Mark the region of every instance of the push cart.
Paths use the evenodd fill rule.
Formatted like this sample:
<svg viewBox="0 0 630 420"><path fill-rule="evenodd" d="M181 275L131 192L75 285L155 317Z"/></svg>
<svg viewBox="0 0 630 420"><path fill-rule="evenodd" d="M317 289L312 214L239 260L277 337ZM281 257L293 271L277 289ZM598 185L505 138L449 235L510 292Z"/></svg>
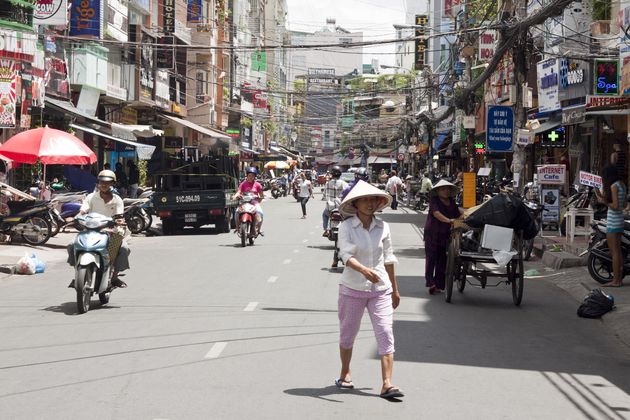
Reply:
<svg viewBox="0 0 630 420"><path fill-rule="evenodd" d="M512 237L512 249L515 253L503 268L498 265L491 250L480 248L476 251L462 250L463 234L470 231L477 235L481 234L481 229L473 229L458 221L452 229L447 255L445 300L450 303L452 298L454 285L456 285L459 292L463 292L467 284L484 289L488 287L496 287L503 283L507 285L511 285L513 302L517 306L521 304L523 294L524 280L523 257L523 231L515 231ZM497 279L497 282L491 280L488 284L489 279Z"/></svg>

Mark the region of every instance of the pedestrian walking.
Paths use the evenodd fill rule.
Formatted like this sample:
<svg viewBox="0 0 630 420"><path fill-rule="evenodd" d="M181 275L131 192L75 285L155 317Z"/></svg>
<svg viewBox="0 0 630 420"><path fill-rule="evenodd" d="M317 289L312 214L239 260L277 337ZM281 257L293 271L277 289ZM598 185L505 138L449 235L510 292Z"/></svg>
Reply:
<svg viewBox="0 0 630 420"><path fill-rule="evenodd" d="M602 170L602 175L603 187L601 192L595 189L596 194L600 202L604 203L608 207L607 214L607 244L612 256L613 280L602 287L622 287L622 279L623 259L621 247L621 240L624 230L624 217L623 212L626 205L627 193L627 188L620 175L618 168L613 164L608 164Z"/></svg>
<svg viewBox="0 0 630 420"><path fill-rule="evenodd" d="M137 198L137 194L139 186L139 171L137 166L135 162L131 160L128 160L127 163L128 170L129 198Z"/></svg>
<svg viewBox="0 0 630 420"><path fill-rule="evenodd" d="M302 214L302 219L305 219L307 216L306 208L306 204L309 200L309 198L313 197L312 183L306 176L303 171L299 176L298 184L299 190L298 196L299 196L301 206L303 215Z"/></svg>
<svg viewBox="0 0 630 420"><path fill-rule="evenodd" d="M458 208L454 198L456 196L458 189L455 185L445 180L440 180L430 191L429 211L424 230L424 237L426 258L425 265L425 283L429 290L429 294L433 294L443 292L445 285L445 275L448 243L450 238L450 230L454 220L460 217L463 213L463 209Z"/></svg>
<svg viewBox="0 0 630 420"><path fill-rule="evenodd" d="M340 210L344 215L354 215L339 224L338 241L341 259L346 264L340 280L338 300L338 315L340 323L340 348L341 372L335 383L338 388L345 389L354 388L350 366L355 338L360 328L361 320L366 308L371 319L381 363L382 382L380 396L384 398L404 397L402 391L392 384L394 356L393 313L399 304L400 298L394 267L397 260L393 252L390 230L387 223L375 217L375 213L390 204L391 198L388 194L364 181L360 180L341 203Z"/></svg>
<svg viewBox="0 0 630 420"><path fill-rule="evenodd" d="M397 176L397 172L395 170L391 170L391 175L386 185L386 191L392 196L392 200L391 205L392 210L396 210L398 205L398 194L403 187L402 180Z"/></svg>

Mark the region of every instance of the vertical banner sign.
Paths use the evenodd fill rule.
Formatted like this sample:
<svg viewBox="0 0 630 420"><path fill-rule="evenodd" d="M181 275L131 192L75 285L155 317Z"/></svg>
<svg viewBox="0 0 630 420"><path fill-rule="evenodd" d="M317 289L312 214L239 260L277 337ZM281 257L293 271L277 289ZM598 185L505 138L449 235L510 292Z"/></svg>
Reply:
<svg viewBox="0 0 630 420"><path fill-rule="evenodd" d="M69 36L91 36L99 38L101 34L100 1L101 0L81 0L72 2L70 22L70 27Z"/></svg>
<svg viewBox="0 0 630 420"><path fill-rule="evenodd" d="M486 148L488 152L508 152L512 151L512 146L514 134L514 118L513 109L508 106L489 106L487 112L486 137L487 137Z"/></svg>
<svg viewBox="0 0 630 420"><path fill-rule="evenodd" d="M67 25L67 0L37 0L33 16L33 25L46 25L50 26L63 25Z"/></svg>
<svg viewBox="0 0 630 420"><path fill-rule="evenodd" d="M477 175L473 172L467 172L463 174L463 208L470 208L476 206L476 183Z"/></svg>
<svg viewBox="0 0 630 420"><path fill-rule="evenodd" d="M415 65L414 63L415 70L423 70L425 66L425 52L428 46L428 41L426 38L426 27L428 20L427 15L415 15L415 23L416 27L415 32Z"/></svg>
<svg viewBox="0 0 630 420"><path fill-rule="evenodd" d="M16 124L16 81L15 62L6 60L2 60L0 63L0 128L13 128Z"/></svg>
<svg viewBox="0 0 630 420"><path fill-rule="evenodd" d="M173 34L175 31L175 0L163 0L163 17L162 32L165 34Z"/></svg>
<svg viewBox="0 0 630 420"><path fill-rule="evenodd" d="M560 219L560 190L557 188L549 188L551 189L542 188L541 193L541 197L545 211L543 211L542 216L543 222L558 222Z"/></svg>
<svg viewBox="0 0 630 420"><path fill-rule="evenodd" d="M595 60L595 95L610 95L615 96L619 95L619 60Z"/></svg>
<svg viewBox="0 0 630 420"><path fill-rule="evenodd" d="M188 0L187 15L187 21L191 23L200 23L203 21L202 4L202 0Z"/></svg>
<svg viewBox="0 0 630 420"><path fill-rule="evenodd" d="M156 68L161 69L174 69L174 51L175 53L174 44L174 36L166 36L164 37L158 38L158 44L156 58Z"/></svg>

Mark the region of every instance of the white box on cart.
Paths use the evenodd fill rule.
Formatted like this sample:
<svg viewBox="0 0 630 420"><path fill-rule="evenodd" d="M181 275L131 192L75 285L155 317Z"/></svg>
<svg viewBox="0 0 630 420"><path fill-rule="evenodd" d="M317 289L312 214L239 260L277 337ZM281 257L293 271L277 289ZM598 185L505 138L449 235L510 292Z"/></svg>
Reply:
<svg viewBox="0 0 630 420"><path fill-rule="evenodd" d="M514 232L513 229L492 225L485 225L482 235L481 241L481 245L483 248L495 250L510 251L512 248L512 241Z"/></svg>

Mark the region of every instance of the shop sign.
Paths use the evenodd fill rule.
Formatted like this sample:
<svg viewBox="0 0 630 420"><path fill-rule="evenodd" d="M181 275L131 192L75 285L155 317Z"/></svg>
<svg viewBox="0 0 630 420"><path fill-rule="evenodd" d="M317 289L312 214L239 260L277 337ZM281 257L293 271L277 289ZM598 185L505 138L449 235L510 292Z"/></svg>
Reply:
<svg viewBox="0 0 630 420"><path fill-rule="evenodd" d="M495 30L486 30L479 33L479 62L487 62L491 60L494 55L498 38L498 32Z"/></svg>
<svg viewBox="0 0 630 420"><path fill-rule="evenodd" d="M597 95L611 95L615 96L619 94L619 60L595 60L595 84L594 93Z"/></svg>
<svg viewBox="0 0 630 420"><path fill-rule="evenodd" d="M137 125L138 123L138 112L136 109L129 107L125 107L122 109L121 116L121 123L127 125Z"/></svg>
<svg viewBox="0 0 630 420"><path fill-rule="evenodd" d="M538 165L537 168L537 172L538 180L539 184L565 185L566 176L566 165Z"/></svg>
<svg viewBox="0 0 630 420"><path fill-rule="evenodd" d="M602 188L603 184L602 177L585 171L579 171L579 181L580 185L583 185L598 188Z"/></svg>
<svg viewBox="0 0 630 420"><path fill-rule="evenodd" d="M128 42L128 34L127 30L128 26L128 6L119 0L107 0L107 18L106 34L119 41L124 42Z"/></svg>
<svg viewBox="0 0 630 420"><path fill-rule="evenodd" d="M464 116L463 119L463 125L465 129L475 129L476 124L476 120L474 115L472 116Z"/></svg>
<svg viewBox="0 0 630 420"><path fill-rule="evenodd" d="M202 8L203 4L203 0L188 0L187 15L187 21L190 23L201 23L203 20L203 13Z"/></svg>
<svg viewBox="0 0 630 420"><path fill-rule="evenodd" d="M175 0L163 0L163 8L162 31L165 34L173 34L175 31Z"/></svg>
<svg viewBox="0 0 630 420"><path fill-rule="evenodd" d="M620 91L622 95L630 95L630 42L630 38L627 38L625 42L619 46L620 52L621 73L620 77ZM628 9L630 10L630 6Z"/></svg>
<svg viewBox="0 0 630 420"><path fill-rule="evenodd" d="M514 134L514 116L513 109L508 106L489 106L487 112L486 137L487 150L497 152L507 152L512 151L512 147Z"/></svg>
<svg viewBox="0 0 630 420"><path fill-rule="evenodd" d="M481 155L486 153L485 143L481 142L475 142L473 145L473 146L475 150L475 154L477 154Z"/></svg>
<svg viewBox="0 0 630 420"><path fill-rule="evenodd" d="M556 188L557 189L547 189L543 188L541 191L541 197L543 201L543 204L545 211L542 212L542 222L558 222L560 217L560 190Z"/></svg>
<svg viewBox="0 0 630 420"><path fill-rule="evenodd" d="M158 43L161 46L157 49L156 60L156 67L159 69L174 69L174 60L175 48L173 47L174 43L174 36L166 36L164 37L158 38Z"/></svg>
<svg viewBox="0 0 630 420"><path fill-rule="evenodd" d="M33 25L47 25L51 26L62 25L67 25L67 0L37 0L33 16Z"/></svg>
<svg viewBox="0 0 630 420"><path fill-rule="evenodd" d="M570 125L579 124L585 122L586 110L585 106L578 106L580 107L563 108L562 113L562 125Z"/></svg>
<svg viewBox="0 0 630 420"><path fill-rule="evenodd" d="M154 97L155 82L153 45L153 38L143 33L142 36L142 42L140 62L140 97L152 101Z"/></svg>
<svg viewBox="0 0 630 420"><path fill-rule="evenodd" d="M255 91L254 90L253 99L253 104L255 109L267 109L267 94L259 90Z"/></svg>
<svg viewBox="0 0 630 420"><path fill-rule="evenodd" d="M538 92L539 112L550 112L560 109L559 88L559 66L557 58L551 58L537 63L538 87Z"/></svg>
<svg viewBox="0 0 630 420"><path fill-rule="evenodd" d="M559 148L566 147L566 131L565 127L558 127L541 133L541 147L548 147Z"/></svg>
<svg viewBox="0 0 630 420"><path fill-rule="evenodd" d="M181 114L182 108L181 110L181 106L177 103L172 103L171 110L172 112L177 114Z"/></svg>
<svg viewBox="0 0 630 420"><path fill-rule="evenodd" d="M532 133L528 130L523 129L519 129L518 132L516 143L521 146L526 146L533 143L533 139L534 137Z"/></svg>
<svg viewBox="0 0 630 420"><path fill-rule="evenodd" d="M240 130L237 128L229 128L226 130L226 134L231 137L234 138L239 138L241 134L240 135Z"/></svg>
<svg viewBox="0 0 630 420"><path fill-rule="evenodd" d="M100 0L78 0L73 2L71 9L70 22L70 27L69 36L92 36L100 39L101 31Z"/></svg>
<svg viewBox="0 0 630 420"><path fill-rule="evenodd" d="M623 105L627 103L629 99L619 96L607 96L591 95L586 96L586 108L587 110L591 108L600 107L610 106L615 105Z"/></svg>
<svg viewBox="0 0 630 420"><path fill-rule="evenodd" d="M155 99L156 105L163 109L170 109L170 90L169 77L167 71L163 70L156 70L155 89Z"/></svg>
<svg viewBox="0 0 630 420"><path fill-rule="evenodd" d="M476 187L477 175L473 172L465 172L463 175L463 208L470 208L476 206Z"/></svg>
<svg viewBox="0 0 630 420"><path fill-rule="evenodd" d="M0 29L0 58L13 59L17 60L32 61L36 53L37 47L37 36L33 34Z"/></svg>
<svg viewBox="0 0 630 420"><path fill-rule="evenodd" d="M425 66L425 53L428 48L428 41L426 38L426 26L428 22L428 15L415 15L415 23L416 27L415 32L415 46L414 69L417 70L423 70Z"/></svg>
<svg viewBox="0 0 630 420"><path fill-rule="evenodd" d="M123 101L127 100L127 90L118 86L109 84L107 86L106 95L113 98L123 100Z"/></svg>
<svg viewBox="0 0 630 420"><path fill-rule="evenodd" d="M16 89L17 75L15 69L15 62L7 60L2 60L0 63L0 128L13 128L16 124Z"/></svg>

